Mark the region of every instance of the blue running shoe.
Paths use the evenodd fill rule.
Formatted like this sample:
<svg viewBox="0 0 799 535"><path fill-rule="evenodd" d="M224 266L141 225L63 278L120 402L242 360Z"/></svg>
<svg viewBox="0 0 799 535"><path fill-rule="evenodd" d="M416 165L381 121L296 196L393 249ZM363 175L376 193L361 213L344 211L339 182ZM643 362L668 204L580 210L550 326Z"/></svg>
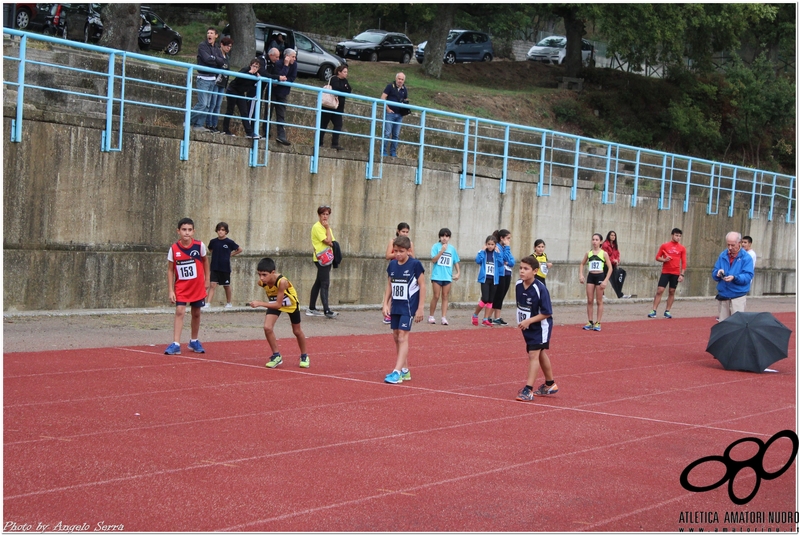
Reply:
<svg viewBox="0 0 799 535"><path fill-rule="evenodd" d="M665 312L664 310L664 317L668 319L670 319L672 318L672 314L671 316L670 311L666 310Z"/></svg>
<svg viewBox="0 0 799 535"><path fill-rule="evenodd" d="M190 341L188 345L189 349L196 353L205 353L205 351L199 340L193 341L195 342Z"/></svg>
<svg viewBox="0 0 799 535"><path fill-rule="evenodd" d="M530 402L534 401L534 391L528 386L526 386L518 392L516 399L517 401Z"/></svg>
<svg viewBox="0 0 799 535"><path fill-rule="evenodd" d="M584 324L583 330L593 330L593 326L594 326L593 322L589 321L585 326Z"/></svg>
<svg viewBox="0 0 799 535"><path fill-rule="evenodd" d="M172 342L166 349L164 353L164 354L169 355L180 355L181 353L180 348L180 344Z"/></svg>
<svg viewBox="0 0 799 535"><path fill-rule="evenodd" d="M384 381L387 383L394 384L398 384L403 382L400 372L394 371L390 372L392 373L387 374Z"/></svg>
<svg viewBox="0 0 799 535"><path fill-rule="evenodd" d="M598 332L601 331L601 324L598 322L593 325L593 330Z"/></svg>
<svg viewBox="0 0 799 535"><path fill-rule="evenodd" d="M558 386L553 383L553 385L549 386L543 383L533 393L534 395L539 396L545 396L552 395L558 392Z"/></svg>
<svg viewBox="0 0 799 535"><path fill-rule="evenodd" d="M651 312L646 316L649 318L656 318L656 312L655 310L651 310Z"/></svg>

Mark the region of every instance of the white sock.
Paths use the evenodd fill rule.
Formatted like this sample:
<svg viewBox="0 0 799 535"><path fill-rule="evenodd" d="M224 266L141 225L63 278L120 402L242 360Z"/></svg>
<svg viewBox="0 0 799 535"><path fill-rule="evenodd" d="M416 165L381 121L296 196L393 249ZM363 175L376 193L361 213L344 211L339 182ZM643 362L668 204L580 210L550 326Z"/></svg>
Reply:
<svg viewBox="0 0 799 535"><path fill-rule="evenodd" d="M407 368L402 368L401 372L404 373L406 373L410 370Z"/></svg>

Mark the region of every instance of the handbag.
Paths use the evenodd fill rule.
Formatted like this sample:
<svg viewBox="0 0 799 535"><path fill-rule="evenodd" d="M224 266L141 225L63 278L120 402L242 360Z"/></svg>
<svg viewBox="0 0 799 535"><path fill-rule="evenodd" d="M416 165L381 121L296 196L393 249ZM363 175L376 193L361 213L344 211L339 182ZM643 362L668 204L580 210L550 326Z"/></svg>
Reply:
<svg viewBox="0 0 799 535"><path fill-rule="evenodd" d="M322 107L332 109L337 109L339 104L338 97L329 93L322 93ZM325 89L332 90L331 84L327 84L322 88Z"/></svg>
<svg viewBox="0 0 799 535"><path fill-rule="evenodd" d="M320 266L327 266L333 263L334 258L334 254L332 249L333 248L329 247L324 250L318 253L316 253L316 257Z"/></svg>

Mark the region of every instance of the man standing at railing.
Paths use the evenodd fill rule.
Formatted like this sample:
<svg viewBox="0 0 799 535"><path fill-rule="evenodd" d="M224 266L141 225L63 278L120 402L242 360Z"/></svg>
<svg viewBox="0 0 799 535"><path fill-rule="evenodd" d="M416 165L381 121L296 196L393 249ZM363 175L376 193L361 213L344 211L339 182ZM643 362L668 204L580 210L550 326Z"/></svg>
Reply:
<svg viewBox="0 0 799 535"><path fill-rule="evenodd" d="M258 73L262 78L269 78L273 80L280 80L280 78L275 72L275 66L280 57L280 51L274 47L268 50L266 57L260 55L258 58L261 64ZM262 98L261 113L263 121L263 125L261 135L266 138L266 126L267 112L271 101L270 84L263 81L262 88Z"/></svg>
<svg viewBox="0 0 799 535"><path fill-rule="evenodd" d="M291 88L285 85L275 85L272 89L272 106L274 111L273 120L277 127L277 142L287 146L292 144L287 139L285 128L285 118L286 104ZM280 81L294 82L298 72L296 62L296 51L288 47L284 52L284 56L282 60L278 60L275 64L274 73L279 76Z"/></svg>
<svg viewBox="0 0 799 535"><path fill-rule="evenodd" d="M190 122L193 129L205 131L206 117L209 112L213 94L216 90L216 84L217 74L198 69L196 86L198 99L191 111ZM217 30L209 27L207 31L206 38L198 47L197 64L204 67L223 68L226 61L224 56L215 45L218 34Z"/></svg>
<svg viewBox="0 0 799 535"><path fill-rule="evenodd" d="M408 114L410 110L398 107L394 109L387 105L386 106L384 134L384 139L382 151L383 156L389 156L396 157L399 135L403 116ZM404 103L408 103L408 92L405 86L405 74L400 72L396 75L394 83L388 84L381 95L381 99L393 102ZM390 139L390 155L388 151L389 145Z"/></svg>

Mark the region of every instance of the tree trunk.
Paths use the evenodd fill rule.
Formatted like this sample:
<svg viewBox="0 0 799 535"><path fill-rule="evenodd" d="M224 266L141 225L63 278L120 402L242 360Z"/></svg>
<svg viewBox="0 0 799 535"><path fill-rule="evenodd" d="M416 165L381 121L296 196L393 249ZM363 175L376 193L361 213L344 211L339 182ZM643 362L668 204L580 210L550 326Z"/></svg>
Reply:
<svg viewBox="0 0 799 535"><path fill-rule="evenodd" d="M103 25L103 32L98 45L131 52L139 52L138 36L142 21L140 14L140 4L116 3L110 3L103 6L101 17Z"/></svg>
<svg viewBox="0 0 799 535"><path fill-rule="evenodd" d="M233 44L230 55L230 60L231 70L238 70L243 67L248 65L250 60L254 58L256 54L255 25L257 21L252 4L245 4L231 3L226 5L231 37Z"/></svg>
<svg viewBox="0 0 799 535"><path fill-rule="evenodd" d="M583 67L582 62L582 39L585 32L585 21L581 18L572 10L564 11L564 23L566 31L567 44L566 53L564 60L565 68L565 76L570 77L579 77Z"/></svg>
<svg viewBox="0 0 799 535"><path fill-rule="evenodd" d="M440 79L443 65L443 58L446 45L446 40L449 30L453 28L455 11L457 8L456 4L451 4L438 4L437 11L424 53L423 72L429 76Z"/></svg>

